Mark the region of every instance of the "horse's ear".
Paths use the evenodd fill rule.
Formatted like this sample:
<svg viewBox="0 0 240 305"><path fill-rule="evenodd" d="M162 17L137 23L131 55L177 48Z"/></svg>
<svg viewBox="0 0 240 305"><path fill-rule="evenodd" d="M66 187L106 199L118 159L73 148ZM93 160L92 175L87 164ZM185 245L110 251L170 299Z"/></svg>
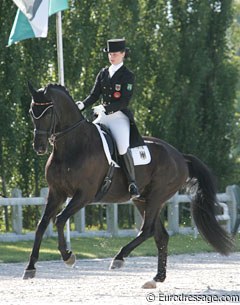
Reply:
<svg viewBox="0 0 240 305"><path fill-rule="evenodd" d="M45 96L47 100L51 100L51 91L52 85L50 84L48 85L47 85L44 91L44 96Z"/></svg>
<svg viewBox="0 0 240 305"><path fill-rule="evenodd" d="M29 80L28 83L28 87L29 91L33 97L35 95L36 91L30 82Z"/></svg>

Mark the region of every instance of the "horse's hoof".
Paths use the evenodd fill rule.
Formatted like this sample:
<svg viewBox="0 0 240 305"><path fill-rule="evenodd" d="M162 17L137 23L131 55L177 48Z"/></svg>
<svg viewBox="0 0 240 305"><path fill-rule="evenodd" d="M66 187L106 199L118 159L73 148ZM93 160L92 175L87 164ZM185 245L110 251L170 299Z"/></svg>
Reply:
<svg viewBox="0 0 240 305"><path fill-rule="evenodd" d="M27 279L31 279L35 277L36 273L36 269L29 270L25 269L27 270L24 270L24 273L22 278L25 280Z"/></svg>
<svg viewBox="0 0 240 305"><path fill-rule="evenodd" d="M74 266L76 262L76 256L72 253L70 257L65 261L64 262L67 267L74 267Z"/></svg>
<svg viewBox="0 0 240 305"><path fill-rule="evenodd" d="M144 289L155 289L157 287L156 282L155 280L152 280L147 282L141 287Z"/></svg>
<svg viewBox="0 0 240 305"><path fill-rule="evenodd" d="M124 260L113 259L111 263L109 268L110 270L114 269L118 269L122 268L124 264Z"/></svg>

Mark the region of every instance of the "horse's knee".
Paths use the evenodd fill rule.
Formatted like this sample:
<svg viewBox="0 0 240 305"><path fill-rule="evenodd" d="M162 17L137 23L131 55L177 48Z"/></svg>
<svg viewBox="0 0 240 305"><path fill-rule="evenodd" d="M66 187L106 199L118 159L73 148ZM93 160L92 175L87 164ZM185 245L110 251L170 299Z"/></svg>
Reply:
<svg viewBox="0 0 240 305"><path fill-rule="evenodd" d="M138 234L138 236L141 236L143 238L147 238L152 236L155 232L154 224L147 225L149 224L144 223Z"/></svg>
<svg viewBox="0 0 240 305"><path fill-rule="evenodd" d="M47 227L50 221L50 218L47 216L43 216L39 222L37 226L37 231L41 232L44 231Z"/></svg>
<svg viewBox="0 0 240 305"><path fill-rule="evenodd" d="M55 224L58 229L62 227L63 228L65 224L66 221L65 220L62 216L62 214L58 214L60 215L57 215L55 220Z"/></svg>

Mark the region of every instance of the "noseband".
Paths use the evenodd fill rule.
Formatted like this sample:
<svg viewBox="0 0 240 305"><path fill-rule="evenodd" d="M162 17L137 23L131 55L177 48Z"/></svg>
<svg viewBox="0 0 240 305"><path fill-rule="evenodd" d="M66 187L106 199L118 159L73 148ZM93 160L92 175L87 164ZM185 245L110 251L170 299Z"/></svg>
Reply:
<svg viewBox="0 0 240 305"><path fill-rule="evenodd" d="M82 119L68 128L62 131L60 131L56 133L55 131L57 120L57 115L54 109L54 105L53 102L44 103L40 103L32 101L32 105L35 106L47 106L39 116L35 116L34 111L33 113L32 107L29 112L35 120L37 120L41 119L46 112L50 109L51 109L51 125L49 130L34 129L34 137L37 135L47 135L49 139L50 144L53 145L60 138L80 125L85 119Z"/></svg>

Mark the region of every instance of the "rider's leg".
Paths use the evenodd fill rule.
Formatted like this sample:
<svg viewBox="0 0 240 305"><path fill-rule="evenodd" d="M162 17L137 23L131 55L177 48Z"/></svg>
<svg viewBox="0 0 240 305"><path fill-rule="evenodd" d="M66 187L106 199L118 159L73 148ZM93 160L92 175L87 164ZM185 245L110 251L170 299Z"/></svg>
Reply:
<svg viewBox="0 0 240 305"><path fill-rule="evenodd" d="M131 154L131 150L129 149L130 129L130 123L128 117L120 111L107 115L100 115L93 123L101 123L106 125L110 129L113 136L116 142L117 148L122 160L123 168L124 171L128 180L129 187L129 191L132 199L140 196L136 183L134 166L133 159Z"/></svg>
<svg viewBox="0 0 240 305"><path fill-rule="evenodd" d="M111 115L108 115L109 119L108 121L108 125L111 131L116 142L119 154L120 154L124 172L125 172L128 181L129 189L130 194L132 199L140 196L137 185L136 184L134 164L131 152L129 148L130 130L130 123L128 117L124 114L119 111Z"/></svg>
<svg viewBox="0 0 240 305"><path fill-rule="evenodd" d="M138 188L136 184L135 173L134 164L130 148L128 148L126 153L123 155L121 155L121 156L123 163L123 168L126 174L128 180L129 188L129 192L131 196L132 199L137 198L141 195L140 194Z"/></svg>

